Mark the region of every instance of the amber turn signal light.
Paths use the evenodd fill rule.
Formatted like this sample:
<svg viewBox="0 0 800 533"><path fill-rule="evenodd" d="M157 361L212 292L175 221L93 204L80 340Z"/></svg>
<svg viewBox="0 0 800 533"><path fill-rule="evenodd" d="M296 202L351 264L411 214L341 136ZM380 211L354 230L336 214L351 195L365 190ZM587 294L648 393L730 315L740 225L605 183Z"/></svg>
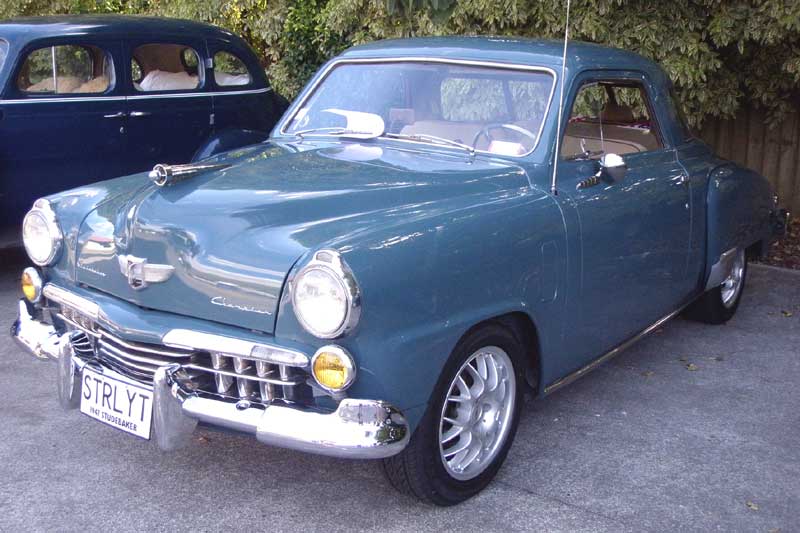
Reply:
<svg viewBox="0 0 800 533"><path fill-rule="evenodd" d="M41 298L42 288L42 281L38 272L33 267L28 267L23 272L21 280L21 286L23 294L28 301L35 304Z"/></svg>

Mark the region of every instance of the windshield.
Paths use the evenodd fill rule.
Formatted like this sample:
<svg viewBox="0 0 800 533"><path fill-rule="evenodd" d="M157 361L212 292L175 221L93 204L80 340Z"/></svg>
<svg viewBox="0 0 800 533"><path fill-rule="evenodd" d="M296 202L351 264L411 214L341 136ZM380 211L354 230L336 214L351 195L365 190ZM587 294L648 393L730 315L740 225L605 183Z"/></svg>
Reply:
<svg viewBox="0 0 800 533"><path fill-rule="evenodd" d="M523 70L444 63L399 61L395 62L342 63L332 69L305 100L283 128L283 133L300 135L350 136L360 138L387 137L482 151L501 155L520 156L529 153L536 147L552 94L553 76L546 70Z"/></svg>

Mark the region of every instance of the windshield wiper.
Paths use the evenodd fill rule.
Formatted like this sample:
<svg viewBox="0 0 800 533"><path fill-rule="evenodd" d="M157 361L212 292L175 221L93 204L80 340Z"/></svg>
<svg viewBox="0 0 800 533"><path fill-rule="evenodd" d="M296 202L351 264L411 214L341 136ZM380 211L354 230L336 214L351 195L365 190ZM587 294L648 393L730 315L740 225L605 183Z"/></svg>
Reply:
<svg viewBox="0 0 800 533"><path fill-rule="evenodd" d="M471 155L475 155L475 148L466 144L445 138L427 134L413 134L391 133L384 133L382 136L387 138L417 141L424 141L446 145L452 146L464 149Z"/></svg>
<svg viewBox="0 0 800 533"><path fill-rule="evenodd" d="M339 127L321 127L317 128L311 128L294 132L292 134L302 139L304 135L318 133L334 136L359 135L366 135L376 137L380 136L380 134L372 131L362 131Z"/></svg>

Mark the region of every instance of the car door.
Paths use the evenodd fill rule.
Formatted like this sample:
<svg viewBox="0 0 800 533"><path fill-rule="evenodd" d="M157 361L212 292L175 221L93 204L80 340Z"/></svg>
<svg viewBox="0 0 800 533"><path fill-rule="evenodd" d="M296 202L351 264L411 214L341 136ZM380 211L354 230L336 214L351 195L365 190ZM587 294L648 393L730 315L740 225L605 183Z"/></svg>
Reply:
<svg viewBox="0 0 800 533"><path fill-rule="evenodd" d="M569 119L564 129L558 166L558 187L568 195L579 216L582 274L577 309L582 327L575 333L576 341L596 356L616 346L682 305L691 292L696 280L689 279L686 273L690 239L689 189L684 170L677 160L675 150L667 145L658 123L647 77L635 72L604 72L599 75L588 73L579 78L571 101ZM602 153L618 153L627 164L627 173L620 183L589 179L599 170L598 159Z"/></svg>
<svg viewBox="0 0 800 533"><path fill-rule="evenodd" d="M116 41L82 37L35 41L21 50L0 102L0 216L5 224L17 224L36 198L89 183L114 177L125 172L121 162L125 145L124 120L125 102L121 87L124 82L124 70L120 68L121 45Z"/></svg>
<svg viewBox="0 0 800 533"><path fill-rule="evenodd" d="M127 103L128 131L128 163L132 171L140 171L159 163L186 163L190 161L194 153L209 136L212 129L212 101L205 69L206 53L204 40L182 37L165 37L157 39L130 40L126 46L130 76Z"/></svg>

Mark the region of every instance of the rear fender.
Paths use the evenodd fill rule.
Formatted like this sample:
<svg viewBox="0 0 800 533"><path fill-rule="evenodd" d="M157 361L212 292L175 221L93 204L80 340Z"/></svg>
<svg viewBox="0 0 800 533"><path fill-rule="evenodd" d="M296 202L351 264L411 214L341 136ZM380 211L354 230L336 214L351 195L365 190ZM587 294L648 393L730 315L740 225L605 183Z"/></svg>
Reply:
<svg viewBox="0 0 800 533"><path fill-rule="evenodd" d="M773 209L773 195L771 186L764 177L753 171L742 168L732 163L728 163L714 168L710 173L707 197L707 248L705 278L705 289L707 290L720 284L726 277L736 251L749 248L758 242L768 242L771 237L770 215Z"/></svg>

